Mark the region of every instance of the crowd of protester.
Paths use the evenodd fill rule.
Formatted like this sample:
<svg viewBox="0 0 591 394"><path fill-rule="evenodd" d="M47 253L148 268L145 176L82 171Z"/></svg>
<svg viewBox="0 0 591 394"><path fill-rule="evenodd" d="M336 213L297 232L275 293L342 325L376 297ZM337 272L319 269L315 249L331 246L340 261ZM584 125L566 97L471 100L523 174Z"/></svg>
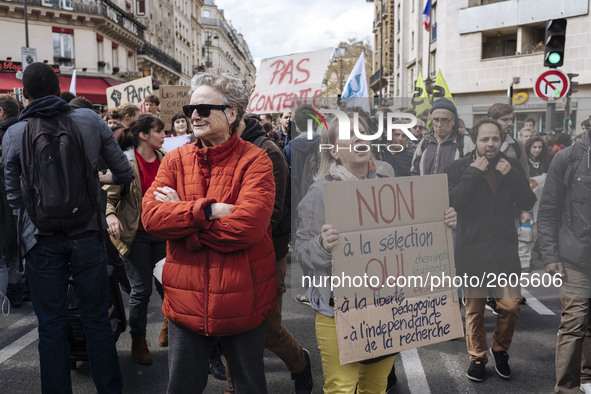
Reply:
<svg viewBox="0 0 591 394"><path fill-rule="evenodd" d="M72 250L84 241L93 243L84 250L94 253L97 267L106 262L105 241L123 263L129 288L129 320L132 360L145 366L152 363L146 332L148 304L155 286L162 302L163 320L157 343L169 350L169 393L205 390L209 373L228 382L228 393L266 393L263 353L265 347L280 357L291 374L296 393L312 393L313 384L309 353L280 322L288 256L305 272L318 277L332 274L332 251L340 241L339 230L325 220L323 183L417 175L448 174L450 206L440 217L453 230L458 273L494 267L500 272L528 272L545 264L546 272L566 274L573 280L561 288L563 315L557 348L556 392L591 391L587 346L589 342L589 282L587 232L580 233L576 217L562 224L566 206L590 223L591 188L578 177L571 184L558 181L575 173L589 180L589 120L583 121L581 134L539 134L531 117L514 139L515 108L497 102L468 129L453 102L443 97L434 102L426 119L418 119L410 131L415 138L394 129L391 142L403 148L397 151L361 152L333 148L362 142L351 130L349 140L339 140L337 122L329 120L328 130L316 129L312 140L306 134L305 104L289 112L256 115L246 113L249 93L242 82L215 69L196 74L191 81L190 102L165 125L159 118L159 99L154 94L145 98L145 114L135 104L124 104L97 116L90 101L60 91L53 71L43 63L29 66L23 76L25 96L32 102L24 109L9 95L0 95L0 128L2 143L2 232L0 266L0 295L12 287L14 308L23 300L13 296L26 277L39 325L42 388L48 391L71 391L66 339L62 334L65 325L64 276L49 276L42 265L48 249L54 248L56 272L71 274L79 287L94 280L96 288L81 301L94 380L99 392L121 392L122 382L113 339L105 334L106 304L96 298L104 295L106 279L100 269L85 271ZM88 156L98 172L100 211L96 220L81 231L40 232L27 216L16 180L21 170L18 157L27 117L51 117L63 113L79 126ZM476 382L484 380L488 352L493 358L496 372L505 380L511 377L508 353L523 298L519 287L507 286L489 294L485 289L464 288L466 315L466 340L470 363L466 377ZM363 362L340 365L332 294L327 287L311 286L297 301L308 303L315 312L315 332L321 359L325 392L383 393L395 384L394 355ZM351 119L358 113L360 133L372 134L390 111L417 116L411 108L380 107L372 115L356 107L343 109ZM487 307L498 316L491 346L487 346L484 316ZM191 135L191 142L168 153L162 149L164 138ZM573 143L586 159L571 167ZM48 298L41 289L47 280L54 281L55 295ZM155 266L165 260L161 281L152 276ZM563 251L572 244L583 249L573 257ZM559 233L566 224L571 238L563 242ZM334 149L318 152L318 143ZM23 276L22 256L26 257L26 269ZM288 255L291 232L293 254Z"/></svg>

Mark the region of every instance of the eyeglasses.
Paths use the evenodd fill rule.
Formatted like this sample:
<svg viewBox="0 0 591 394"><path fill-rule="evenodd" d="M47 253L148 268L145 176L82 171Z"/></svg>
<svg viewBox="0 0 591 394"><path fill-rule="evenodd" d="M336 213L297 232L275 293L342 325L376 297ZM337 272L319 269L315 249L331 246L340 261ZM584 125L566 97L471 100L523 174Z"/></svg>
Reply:
<svg viewBox="0 0 591 394"><path fill-rule="evenodd" d="M219 110L225 110L226 108L230 108L230 106L226 105L201 104L200 104L196 105L187 105L183 106L183 111L186 116L190 118L195 110L200 118L204 118L210 116L212 109Z"/></svg>
<svg viewBox="0 0 591 394"><path fill-rule="evenodd" d="M449 118L433 118L431 119L432 123L437 123L443 125L441 126L445 126L453 119Z"/></svg>

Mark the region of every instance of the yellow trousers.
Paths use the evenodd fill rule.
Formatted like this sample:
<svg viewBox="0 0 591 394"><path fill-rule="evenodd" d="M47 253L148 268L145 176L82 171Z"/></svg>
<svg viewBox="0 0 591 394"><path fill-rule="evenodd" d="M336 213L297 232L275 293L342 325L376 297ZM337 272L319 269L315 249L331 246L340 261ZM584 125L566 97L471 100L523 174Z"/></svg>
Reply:
<svg viewBox="0 0 591 394"><path fill-rule="evenodd" d="M388 376L392 368L394 361L394 356L386 358L378 362L370 364L364 364L357 362L341 365L339 359L339 350L338 346L335 319L316 312L315 323L315 328L318 345L321 357L324 380L324 393L329 394L353 394L357 386L357 394L376 394L385 393Z"/></svg>

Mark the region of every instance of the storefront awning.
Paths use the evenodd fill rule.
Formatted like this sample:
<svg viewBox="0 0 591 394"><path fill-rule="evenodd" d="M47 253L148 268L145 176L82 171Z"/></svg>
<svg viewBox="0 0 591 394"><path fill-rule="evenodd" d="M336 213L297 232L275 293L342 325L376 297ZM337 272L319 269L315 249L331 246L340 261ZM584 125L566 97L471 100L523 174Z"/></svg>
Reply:
<svg viewBox="0 0 591 394"><path fill-rule="evenodd" d="M83 97L95 104L107 104L106 89L112 86L120 84L121 82L112 78L104 77L95 78L82 76L77 76L76 81L76 95L79 97ZM0 93L12 92L14 88L22 88L22 81L16 78L16 73L0 73ZM58 75L61 91L68 91L70 87L71 76L64 76Z"/></svg>
<svg viewBox="0 0 591 394"><path fill-rule="evenodd" d="M8 73L0 73L0 92L2 93L13 92L13 88L22 88L22 82L16 78L16 73L12 73L6 72Z"/></svg>
<svg viewBox="0 0 591 394"><path fill-rule="evenodd" d="M122 83L112 78L92 78L77 76L76 79L76 96L86 98L94 104L107 104L106 89L114 85ZM71 80L71 76L59 76L59 79L61 91L69 91Z"/></svg>

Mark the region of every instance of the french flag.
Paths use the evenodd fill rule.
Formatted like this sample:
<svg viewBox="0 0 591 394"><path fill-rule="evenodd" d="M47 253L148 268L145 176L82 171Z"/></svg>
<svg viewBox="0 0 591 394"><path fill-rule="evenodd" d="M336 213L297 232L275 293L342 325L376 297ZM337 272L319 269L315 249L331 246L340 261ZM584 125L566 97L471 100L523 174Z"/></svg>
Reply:
<svg viewBox="0 0 591 394"><path fill-rule="evenodd" d="M424 10L422 14L424 22L424 27L426 31L430 31L430 22L431 4L431 0L427 0Z"/></svg>

